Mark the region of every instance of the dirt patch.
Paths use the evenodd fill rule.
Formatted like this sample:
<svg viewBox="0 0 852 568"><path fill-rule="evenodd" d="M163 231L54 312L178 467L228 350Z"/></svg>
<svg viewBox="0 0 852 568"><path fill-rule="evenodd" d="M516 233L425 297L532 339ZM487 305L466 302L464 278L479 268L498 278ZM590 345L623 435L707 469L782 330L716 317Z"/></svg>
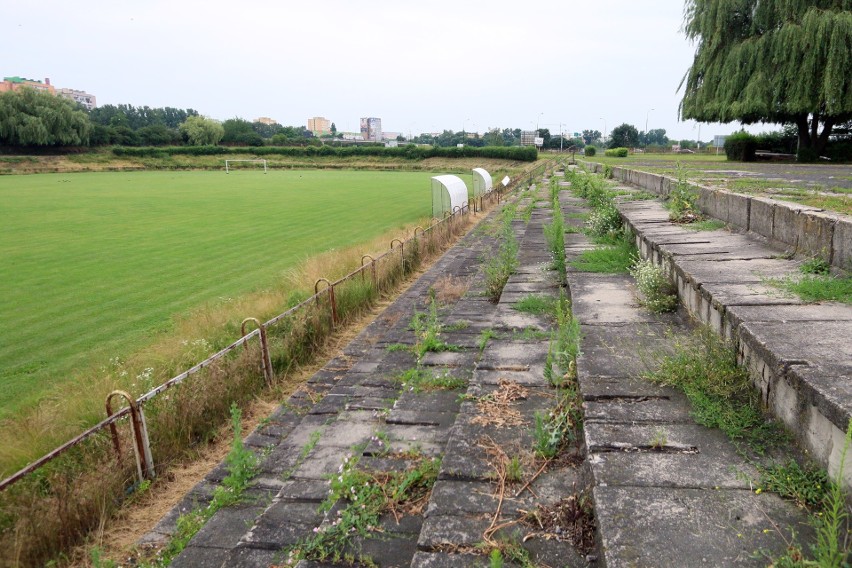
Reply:
<svg viewBox="0 0 852 568"><path fill-rule="evenodd" d="M596 528L591 498L584 493L575 493L563 499L551 506L541 506L527 514L523 524L534 530L523 539L535 538L568 542L575 548L585 554L591 552L595 547L595 532Z"/></svg>

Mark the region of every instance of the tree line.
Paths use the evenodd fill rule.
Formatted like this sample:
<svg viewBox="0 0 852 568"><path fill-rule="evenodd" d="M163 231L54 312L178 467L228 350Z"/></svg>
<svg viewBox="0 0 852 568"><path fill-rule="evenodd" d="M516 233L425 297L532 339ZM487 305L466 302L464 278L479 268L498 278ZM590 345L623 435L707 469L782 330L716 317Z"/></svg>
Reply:
<svg viewBox="0 0 852 568"><path fill-rule="evenodd" d="M249 146L276 145L303 145L320 144L305 127L251 122L237 117L221 122L202 116L195 109L137 107L132 105L104 105L88 111L73 101L37 90L25 88L0 94L0 145L16 147L101 146L111 145L132 146L210 145L220 144Z"/></svg>

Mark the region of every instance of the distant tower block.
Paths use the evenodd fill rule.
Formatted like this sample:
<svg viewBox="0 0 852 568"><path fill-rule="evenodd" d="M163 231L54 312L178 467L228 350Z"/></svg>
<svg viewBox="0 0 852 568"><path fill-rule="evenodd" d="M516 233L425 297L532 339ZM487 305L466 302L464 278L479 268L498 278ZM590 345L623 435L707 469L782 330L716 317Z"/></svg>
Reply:
<svg viewBox="0 0 852 568"><path fill-rule="evenodd" d="M478 197L492 191L493 183L491 175L483 168L473 168L473 196Z"/></svg>
<svg viewBox="0 0 852 568"><path fill-rule="evenodd" d="M432 176L432 216L438 218L442 218L445 213L453 213L457 207L460 208L467 204L468 194L467 187L463 180L457 176L453 175Z"/></svg>

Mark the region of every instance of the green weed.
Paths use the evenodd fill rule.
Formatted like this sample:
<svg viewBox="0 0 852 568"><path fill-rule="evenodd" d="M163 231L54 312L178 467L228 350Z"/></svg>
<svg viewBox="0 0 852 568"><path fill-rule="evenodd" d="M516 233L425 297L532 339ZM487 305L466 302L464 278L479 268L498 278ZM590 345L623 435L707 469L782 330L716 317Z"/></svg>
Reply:
<svg viewBox="0 0 852 568"><path fill-rule="evenodd" d="M603 240L599 242L611 244L603 244L592 250L583 251L576 260L569 262L570 266L578 271L611 274L620 274L627 273L637 260L637 253L633 239L622 232L613 238Z"/></svg>
<svg viewBox="0 0 852 568"><path fill-rule="evenodd" d="M448 369L435 377L431 369L415 368L405 371L395 379L400 382L402 387L417 392L428 392L438 390L453 390L465 388L467 385L467 381L452 376Z"/></svg>
<svg viewBox="0 0 852 568"><path fill-rule="evenodd" d="M708 427L720 428L736 445L743 444L756 453L763 454L771 447L786 440L786 434L774 423L767 421L761 409L759 394L753 386L746 370L738 366L734 349L710 329L703 326L688 338L676 342L674 353L664 356L656 370L645 374L646 378L656 383L675 387L683 391L691 402L693 416L697 422Z"/></svg>
<svg viewBox="0 0 852 568"><path fill-rule="evenodd" d="M677 180L675 184L671 189L666 201L666 206L670 212L670 220L679 223L691 223L700 220L701 216L697 204L697 200L698 196L697 192L689 182L688 175L685 168L678 162L676 165L676 176Z"/></svg>
<svg viewBox="0 0 852 568"><path fill-rule="evenodd" d="M412 348L419 362L427 352L435 352L458 351L462 349L459 346L446 343L439 338L443 328L438 319L437 306L436 300L433 296L430 302L429 311L425 313L415 312L410 324L415 334L415 343Z"/></svg>
<svg viewBox="0 0 852 568"><path fill-rule="evenodd" d="M487 261L484 267L486 294L493 302L497 302L508 279L518 266L517 255L519 247L512 226L512 219L514 215L514 205L504 207L499 237L500 241L500 246L496 254Z"/></svg>
<svg viewBox="0 0 852 568"><path fill-rule="evenodd" d="M661 313L675 311L678 305L677 289L665 273L661 266L655 264L649 260L640 260L629 270L635 280L637 288L641 294L640 302L654 313Z"/></svg>
<svg viewBox="0 0 852 568"><path fill-rule="evenodd" d="M372 473L358 470L356 457L347 456L341 465L338 474L331 476L330 493L320 507L320 511L327 512L338 506L335 517L315 528L313 535L289 549L289 561L306 559L321 562L363 563L372 561L351 550L352 536L367 537L380 530L382 514L392 511L403 510L407 503L426 501L436 479L441 460L420 458L407 469L402 471Z"/></svg>
<svg viewBox="0 0 852 568"><path fill-rule="evenodd" d="M495 338L499 337L499 334L494 330L489 328L489 329L482 330L479 336L477 345L479 349L480 353L482 353L487 345L488 341Z"/></svg>
<svg viewBox="0 0 852 568"><path fill-rule="evenodd" d="M713 219L704 219L706 220L692 222L684 225L684 228L697 232L706 231L712 231L725 228L727 225L724 221Z"/></svg>
<svg viewBox="0 0 852 568"><path fill-rule="evenodd" d="M768 280L769 283L799 297L806 302L813 302L834 301L852 305L852 276L835 276L807 275L798 279L789 278Z"/></svg>
<svg viewBox="0 0 852 568"><path fill-rule="evenodd" d="M532 294L525 297L513 304L512 309L522 312L537 315L553 314L556 307L557 301L554 297Z"/></svg>
<svg viewBox="0 0 852 568"><path fill-rule="evenodd" d="M821 257L815 256L803 262L800 268L800 272L807 274L827 276L831 273L831 264Z"/></svg>
<svg viewBox="0 0 852 568"><path fill-rule="evenodd" d="M228 474L214 491L212 500L207 506L182 515L178 518L176 530L169 542L150 565L153 568L167 567L175 557L180 554L192 538L219 509L233 504L239 501L251 478L255 475L257 468L257 460L254 454L245 447L242 440L241 411L236 405L231 404L231 418L234 435L230 451L225 460L228 470Z"/></svg>

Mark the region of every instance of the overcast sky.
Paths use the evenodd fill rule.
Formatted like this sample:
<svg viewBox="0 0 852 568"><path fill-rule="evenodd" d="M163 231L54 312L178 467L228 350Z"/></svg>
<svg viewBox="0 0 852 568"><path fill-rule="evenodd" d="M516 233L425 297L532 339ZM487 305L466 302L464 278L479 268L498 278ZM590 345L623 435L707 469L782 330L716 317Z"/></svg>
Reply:
<svg viewBox="0 0 852 568"><path fill-rule="evenodd" d="M99 104L123 104L193 108L216 119L271 117L285 125L305 125L308 117L323 116L335 122L339 130L358 131L360 117L381 117L383 130L415 134L446 129L484 132L489 128L549 128L551 132L611 129L626 122L643 129L665 128L670 138L698 138L695 121L678 121L679 83L692 62L694 47L682 35L683 0L550 0L528 1L435 0L415 3L404 0L244 0L239 2L167 0L91 0L83 2L0 0L0 74L44 80L48 76L54 86L81 89L95 95ZM733 131L738 125L701 125L701 140ZM758 125L754 131L774 129Z"/></svg>

